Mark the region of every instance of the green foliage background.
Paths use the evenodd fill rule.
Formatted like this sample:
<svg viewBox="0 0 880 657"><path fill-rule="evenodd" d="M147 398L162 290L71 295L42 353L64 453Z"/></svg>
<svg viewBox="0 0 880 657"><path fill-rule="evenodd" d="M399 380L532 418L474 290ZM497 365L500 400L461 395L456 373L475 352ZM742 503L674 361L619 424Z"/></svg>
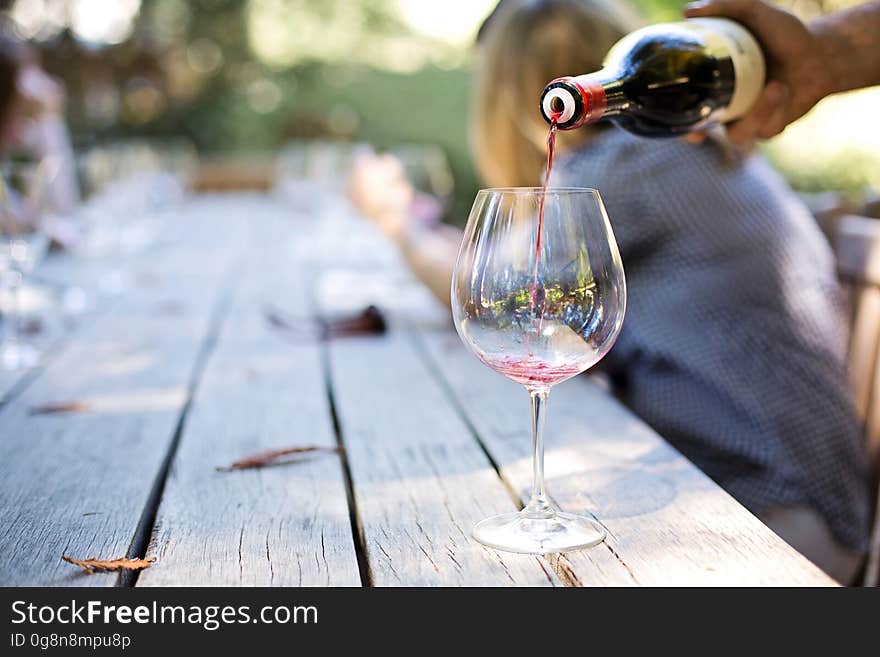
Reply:
<svg viewBox="0 0 880 657"><path fill-rule="evenodd" d="M70 35L44 47L44 58L54 73L66 79L70 98L69 113L76 141L82 146L130 136L165 137L183 136L192 140L203 153L275 151L292 137L320 136L336 127L324 119L328 115L345 117L342 138L370 143L381 149L400 143L438 143L448 155L455 179L455 192L449 219L462 222L478 185L468 149L467 122L470 89L469 56L460 52L456 59L433 58L413 72L393 73L350 58L305 58L289 65L267 64L254 55L253 35L247 33L248 12L257 2L311 15L327 22L327 39L340 38L332 21L348 18L356 9L361 20L354 52L369 54L381 38L397 38L407 31L390 0L190 0L143 0L135 32L126 42L97 52L82 52ZM164 89L163 106L146 120L123 109L120 121L96 122L80 101L89 65L110 65L124 100L140 79ZM174 52L179 63L188 46L201 40L216 44L223 56L222 67L198 81L198 91L181 100L168 91L167 75ZM848 155L828 170L786 170L789 179L805 188L820 189L832 186L858 187L865 184L862 172L873 164ZM682 0L633 0L648 21L675 20L681 13ZM252 96L254 80L267 81L278 96L270 111L256 112ZM853 3L848 0L792 0L802 14L809 15Z"/></svg>
<svg viewBox="0 0 880 657"><path fill-rule="evenodd" d="M289 67L268 66L255 57L245 28L249 0L190 0L182 10L180 0L143 0L135 32L127 42L84 57L70 36L44 46L44 59L52 72L65 79L70 96L69 116L78 146L131 137L185 137L191 139L202 153L275 151L289 138L296 135L298 118L309 121L335 111L349 118L353 128L344 138L370 143L382 150L400 143L430 143L442 146L449 160L456 183L449 219L462 222L479 184L468 153L467 120L470 89L469 58L466 54L453 66L425 65L414 72L396 73L359 63L340 61L303 61ZM123 92L140 73L144 52L153 53L161 65L167 56L162 50L184 49L201 38L217 43L223 52L223 69L203 82L197 95L183 102L168 101L157 115L144 122L122 113L122 120L101 125L91 118L80 100L82 81L75 76L72 60L102 58L113 63L116 84ZM394 34L403 30L390 0L357 0L367 30L380 34ZM280 102L271 112L255 113L248 96L248 80L256 78L272 80L281 92ZM299 0L288 4L323 17L335 12L351 11L354 0ZM680 14L680 0L638 0L649 20L669 19Z"/></svg>

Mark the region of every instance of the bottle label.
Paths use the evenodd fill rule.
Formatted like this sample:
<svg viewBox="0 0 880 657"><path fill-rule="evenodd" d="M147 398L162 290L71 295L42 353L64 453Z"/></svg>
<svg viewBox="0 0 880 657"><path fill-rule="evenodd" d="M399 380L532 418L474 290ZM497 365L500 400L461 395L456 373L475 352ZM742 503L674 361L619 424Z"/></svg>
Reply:
<svg viewBox="0 0 880 657"><path fill-rule="evenodd" d="M739 118L748 112L758 99L765 84L765 61L760 46L751 33L739 24L731 20L719 18L697 18L688 20L680 24L692 30L696 30L708 47L717 52L718 56L728 56L733 64L735 79L734 92L727 107L713 114L712 120L720 122L728 122Z"/></svg>

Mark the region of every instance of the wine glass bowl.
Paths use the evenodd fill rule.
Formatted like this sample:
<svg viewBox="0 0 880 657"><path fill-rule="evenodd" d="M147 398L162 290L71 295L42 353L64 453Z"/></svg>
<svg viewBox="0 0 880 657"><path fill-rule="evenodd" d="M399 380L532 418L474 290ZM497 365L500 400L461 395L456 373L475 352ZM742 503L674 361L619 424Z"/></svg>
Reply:
<svg viewBox="0 0 880 657"><path fill-rule="evenodd" d="M589 369L605 355L619 332L624 312L626 291L619 254L598 191L578 188L551 188L545 193L539 188L480 190L475 202L453 278L452 308L455 325L463 341L484 364L527 387L549 387ZM540 258L535 257L537 237L536 221L542 196L546 199Z"/></svg>
<svg viewBox="0 0 880 657"><path fill-rule="evenodd" d="M543 422L549 388L592 367L609 351L621 328L626 305L626 288L621 260L605 208L597 190L582 188L506 188L481 190L474 201L453 276L451 300L455 327L468 349L487 366L527 388L532 400L535 478L531 501L521 512L488 519L476 526L474 536L481 542L504 550L532 553L555 552L595 544L604 538L604 529L591 519L563 514L550 503L543 485Z"/></svg>

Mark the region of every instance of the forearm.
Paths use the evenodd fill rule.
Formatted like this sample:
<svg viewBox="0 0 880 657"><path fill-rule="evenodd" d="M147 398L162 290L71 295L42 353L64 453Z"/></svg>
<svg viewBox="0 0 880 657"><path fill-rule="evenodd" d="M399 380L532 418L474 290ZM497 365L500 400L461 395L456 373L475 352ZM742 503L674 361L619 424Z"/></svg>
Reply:
<svg viewBox="0 0 880 657"><path fill-rule="evenodd" d="M831 87L826 94L836 93L880 84L880 1L874 1L843 11L830 14L817 19L809 24L809 30L816 36L818 44L824 49L824 58L831 72L829 79Z"/></svg>
<svg viewBox="0 0 880 657"><path fill-rule="evenodd" d="M451 279L460 240L460 231L446 228L436 229L420 227L413 227L396 240L408 265L417 278L428 287L435 297L446 306L450 306Z"/></svg>

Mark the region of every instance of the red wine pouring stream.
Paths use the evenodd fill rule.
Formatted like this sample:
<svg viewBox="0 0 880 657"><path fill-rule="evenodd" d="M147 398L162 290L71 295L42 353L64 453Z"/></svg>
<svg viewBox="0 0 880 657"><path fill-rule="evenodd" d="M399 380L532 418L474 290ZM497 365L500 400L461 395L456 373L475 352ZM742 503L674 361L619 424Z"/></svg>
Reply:
<svg viewBox="0 0 880 657"><path fill-rule="evenodd" d="M538 279L543 238L543 229L546 198L554 160L558 113L554 112L551 118L551 123L547 142L548 150L547 163L539 205L538 221L535 240L534 265L533 278L530 293L530 311L534 319L537 302L539 283Z"/></svg>

